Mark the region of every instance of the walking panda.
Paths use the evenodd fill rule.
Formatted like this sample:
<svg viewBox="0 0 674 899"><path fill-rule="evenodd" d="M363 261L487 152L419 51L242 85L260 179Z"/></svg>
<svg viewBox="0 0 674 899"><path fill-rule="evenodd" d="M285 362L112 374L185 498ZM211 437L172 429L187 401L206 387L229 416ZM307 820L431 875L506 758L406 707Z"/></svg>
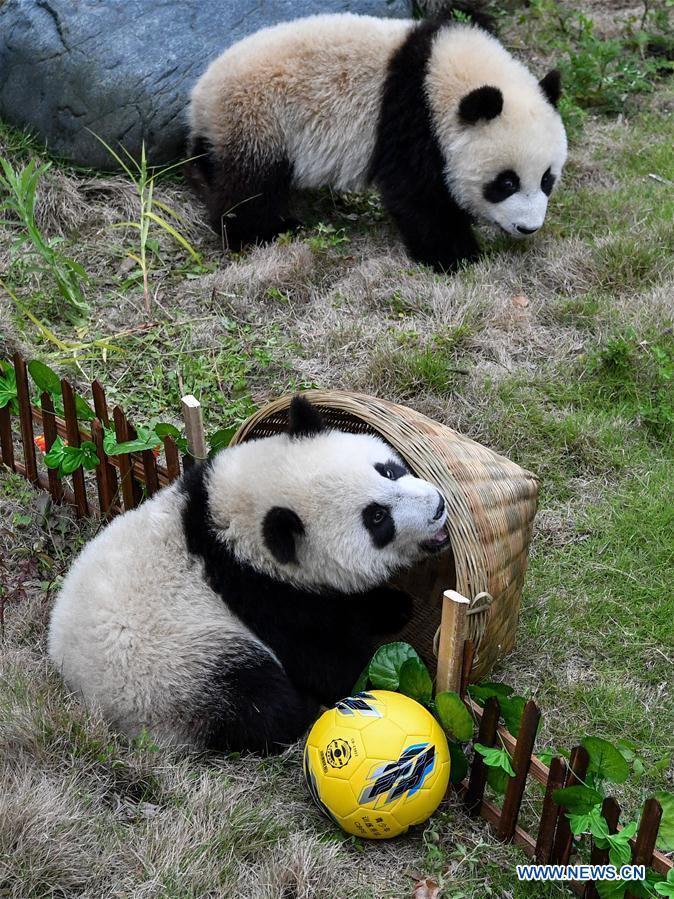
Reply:
<svg viewBox="0 0 674 899"><path fill-rule="evenodd" d="M551 70L540 82L487 31L491 22L485 15L472 13L479 25L461 23L447 16L425 21L380 19L346 13L314 16L266 28L236 43L210 64L192 90L189 112L190 143L187 175L207 205L210 223L229 248L237 250L246 243L267 240L298 224L289 216L290 189L328 186L346 192L376 186L413 259L445 272L477 257L479 247L470 227L475 218L493 223L518 239L542 227L550 194L560 178L567 151L565 131L556 106L560 93L560 73Z"/></svg>
<svg viewBox="0 0 674 899"><path fill-rule="evenodd" d="M379 438L326 429L315 407L299 396L291 402L289 432L227 448L139 507L116 519L85 547L67 576L51 613L48 653L70 688L95 705L122 731L132 736L145 728L158 740L200 749L275 752L301 737L321 708L348 694L383 636L396 634L411 618L413 600L405 594L385 586L391 575L428 554L443 551L450 543L444 499L433 485L412 475L394 451Z"/></svg>

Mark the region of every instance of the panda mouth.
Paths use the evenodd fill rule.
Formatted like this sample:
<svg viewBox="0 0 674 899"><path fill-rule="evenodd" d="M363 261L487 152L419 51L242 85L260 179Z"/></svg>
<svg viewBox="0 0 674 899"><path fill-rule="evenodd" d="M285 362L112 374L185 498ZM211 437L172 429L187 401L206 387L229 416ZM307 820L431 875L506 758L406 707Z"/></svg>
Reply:
<svg viewBox="0 0 674 899"><path fill-rule="evenodd" d="M429 553L438 553L447 547L450 542L450 536L446 523L429 539L420 544L422 549Z"/></svg>

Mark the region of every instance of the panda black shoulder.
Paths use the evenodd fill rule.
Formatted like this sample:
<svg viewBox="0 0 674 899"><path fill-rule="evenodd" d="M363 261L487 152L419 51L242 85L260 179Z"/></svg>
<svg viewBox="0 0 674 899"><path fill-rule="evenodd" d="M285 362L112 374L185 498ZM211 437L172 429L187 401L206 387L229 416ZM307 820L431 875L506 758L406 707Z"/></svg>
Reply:
<svg viewBox="0 0 674 899"><path fill-rule="evenodd" d="M434 40L441 30L452 27L452 20L445 15L423 21L412 29L391 57L383 89L375 146L370 165L369 177L380 192L384 204L396 223L408 251L412 257L441 271L451 271L462 261L474 261L480 253L471 228L472 218L455 200L449 191L445 177L445 162L433 125L433 118L426 94L426 81Z"/></svg>

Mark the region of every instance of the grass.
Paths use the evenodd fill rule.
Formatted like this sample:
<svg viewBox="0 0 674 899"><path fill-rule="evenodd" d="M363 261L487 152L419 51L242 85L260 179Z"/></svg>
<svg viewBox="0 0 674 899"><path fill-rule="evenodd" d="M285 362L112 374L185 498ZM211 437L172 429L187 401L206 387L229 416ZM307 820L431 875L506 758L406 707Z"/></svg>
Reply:
<svg viewBox="0 0 674 899"><path fill-rule="evenodd" d="M75 324L49 299L54 277L48 266L33 272L12 263L16 226L0 225L0 275L21 304L0 295L0 351L4 357L17 345L69 376L80 389L95 375L106 385L111 403L123 401L137 424L176 419L180 395L189 390L203 401L209 432L234 423L280 392L306 385L363 390L406 403L506 454L541 476L542 489L516 647L494 674L540 702L544 716L540 745L569 746L586 734L634 740L650 766L674 752L674 700L672 690L672 520L674 297L671 84L657 78L646 92L632 92L617 119L585 110L572 137L569 166L540 236L522 245L483 232L484 258L452 279L409 264L375 194L334 196L326 191L309 200L305 231L225 260L186 188L172 178L156 182L152 198L180 215L180 230L201 264L162 227L150 236L151 312L123 230L112 226L138 219L138 188L127 178L89 173L46 158L37 143L0 124L0 152L18 172L34 159L51 162L36 191L34 217L41 234L86 264L89 308ZM513 873L520 851L497 845L483 822L468 820L451 799L425 827L389 845L365 845L341 835L311 807L302 783L298 747L274 761L180 757L145 742L128 744L68 694L44 660L47 615L59 578L95 527L46 502L18 477L0 477L0 679L0 893L11 897L121 895L144 897L228 895L381 899L411 895L416 877L434 877L452 899L507 895L538 898L568 895L560 885L517 884ZM652 789L673 789L672 766L652 772L619 796L630 814ZM558 32L541 34L539 17L532 25L528 50L551 64L559 57ZM593 34L616 36L616 27L605 15ZM507 27L516 46L526 31L515 23Z"/></svg>

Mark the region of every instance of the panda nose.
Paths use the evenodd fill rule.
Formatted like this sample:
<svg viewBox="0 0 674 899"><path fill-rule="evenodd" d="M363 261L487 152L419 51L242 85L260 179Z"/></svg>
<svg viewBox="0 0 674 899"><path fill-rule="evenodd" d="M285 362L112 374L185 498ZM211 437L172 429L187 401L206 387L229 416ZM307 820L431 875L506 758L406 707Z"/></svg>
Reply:
<svg viewBox="0 0 674 899"><path fill-rule="evenodd" d="M529 228L519 225L516 226L518 232L527 235L531 234L538 230L538 227L533 228Z"/></svg>
<svg viewBox="0 0 674 899"><path fill-rule="evenodd" d="M445 510L445 503L444 498L440 495L439 503L436 509L433 520L435 521L441 518Z"/></svg>

